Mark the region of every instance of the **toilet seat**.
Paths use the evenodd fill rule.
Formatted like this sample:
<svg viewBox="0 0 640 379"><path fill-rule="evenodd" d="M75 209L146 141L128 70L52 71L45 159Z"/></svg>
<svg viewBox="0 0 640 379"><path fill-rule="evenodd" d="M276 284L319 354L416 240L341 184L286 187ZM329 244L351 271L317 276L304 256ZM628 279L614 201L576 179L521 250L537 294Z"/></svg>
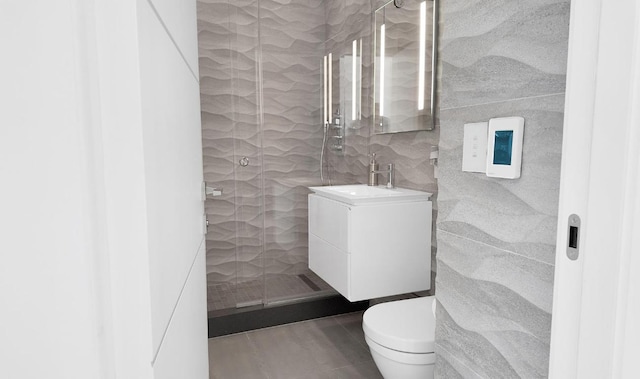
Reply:
<svg viewBox="0 0 640 379"><path fill-rule="evenodd" d="M414 353L402 352L387 348L376 343L365 335L365 340L370 349L371 353L375 360L375 355L377 354L389 360L403 364L412 365L431 365L435 363L435 353Z"/></svg>
<svg viewBox="0 0 640 379"><path fill-rule="evenodd" d="M363 327L366 337L376 344L382 347L400 352L418 354L434 353L435 337L435 317L433 309L435 297L430 296L378 304L368 309L363 315Z"/></svg>

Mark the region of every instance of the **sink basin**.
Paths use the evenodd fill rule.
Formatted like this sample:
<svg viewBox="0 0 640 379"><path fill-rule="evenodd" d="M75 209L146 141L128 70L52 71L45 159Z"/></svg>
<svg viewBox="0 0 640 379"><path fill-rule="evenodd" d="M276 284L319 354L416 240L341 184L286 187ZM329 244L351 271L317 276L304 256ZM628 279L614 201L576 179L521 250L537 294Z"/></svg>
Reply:
<svg viewBox="0 0 640 379"><path fill-rule="evenodd" d="M400 188L389 189L383 186L371 186L360 184L355 185L326 186L314 187L309 187L309 189L321 196L349 204L353 205L388 202L401 202L423 200L428 200L432 194L431 193Z"/></svg>

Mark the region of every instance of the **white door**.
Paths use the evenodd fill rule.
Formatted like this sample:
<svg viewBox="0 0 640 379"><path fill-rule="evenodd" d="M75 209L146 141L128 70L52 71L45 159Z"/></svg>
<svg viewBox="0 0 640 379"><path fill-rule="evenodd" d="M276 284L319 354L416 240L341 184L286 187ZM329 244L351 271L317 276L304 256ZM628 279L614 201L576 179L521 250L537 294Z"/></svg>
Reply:
<svg viewBox="0 0 640 379"><path fill-rule="evenodd" d="M550 378L640 378L640 367L636 361L640 353L640 282L638 278L640 271L640 129L640 4L633 0L621 1L572 1L571 10L568 74L558 232L551 345ZM577 260L570 260L567 254L569 218L573 213L580 217Z"/></svg>
<svg viewBox="0 0 640 379"><path fill-rule="evenodd" d="M97 83L104 167L106 230L111 270L111 304L113 330L114 364L123 377L148 378L204 378L208 376L204 227L202 155L197 58L196 1L139 0L135 1L77 0L80 4L94 4L95 26Z"/></svg>

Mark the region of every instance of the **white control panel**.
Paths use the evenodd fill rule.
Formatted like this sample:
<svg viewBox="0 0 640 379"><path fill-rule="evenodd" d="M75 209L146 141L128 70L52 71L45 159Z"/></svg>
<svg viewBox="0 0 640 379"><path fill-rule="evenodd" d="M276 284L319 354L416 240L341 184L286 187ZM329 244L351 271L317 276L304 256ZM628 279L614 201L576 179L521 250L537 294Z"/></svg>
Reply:
<svg viewBox="0 0 640 379"><path fill-rule="evenodd" d="M462 170L468 172L475 172L484 173L488 176L511 179L520 178L523 145L524 127L524 119L520 117L504 117L502 118L492 118L487 122L469 123L464 125Z"/></svg>
<svg viewBox="0 0 640 379"><path fill-rule="evenodd" d="M486 173L487 140L488 126L488 122L480 122L478 123L470 123L464 125L463 153L462 170L468 172L475 172Z"/></svg>

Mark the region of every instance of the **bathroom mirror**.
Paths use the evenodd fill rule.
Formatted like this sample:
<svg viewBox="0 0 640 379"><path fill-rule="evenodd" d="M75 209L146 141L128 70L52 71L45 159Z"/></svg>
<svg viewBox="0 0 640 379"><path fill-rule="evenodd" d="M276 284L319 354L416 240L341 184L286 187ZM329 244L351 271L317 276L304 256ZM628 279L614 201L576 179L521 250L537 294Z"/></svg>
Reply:
<svg viewBox="0 0 640 379"><path fill-rule="evenodd" d="M425 130L433 130L434 126L433 116L435 95L435 70L436 54L437 0L412 0L396 1L392 0L375 11L374 92L374 103L373 132L377 134Z"/></svg>

